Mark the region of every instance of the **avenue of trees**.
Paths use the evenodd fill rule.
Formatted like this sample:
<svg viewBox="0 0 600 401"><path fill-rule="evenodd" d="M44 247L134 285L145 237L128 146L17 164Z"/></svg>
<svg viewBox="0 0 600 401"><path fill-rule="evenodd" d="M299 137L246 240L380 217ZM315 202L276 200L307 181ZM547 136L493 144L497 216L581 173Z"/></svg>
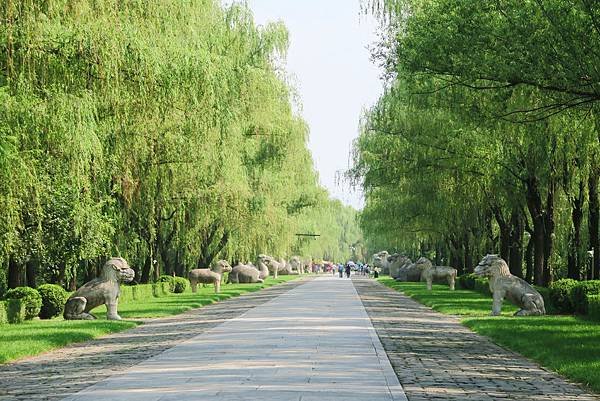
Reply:
<svg viewBox="0 0 600 401"><path fill-rule="evenodd" d="M184 275L189 269L208 265L218 257L232 262L252 260L259 252L287 258L293 254L340 259L350 257L361 241L354 210L330 199L319 183L307 145L308 128L295 111L296 95L282 68L289 34L280 22L258 27L245 4L222 5L218 0L8 0L0 2L0 239L0 288L56 282L69 289L94 276L108 256L126 257L141 283L151 281L162 274ZM315 240L294 235L307 232L323 234Z"/></svg>
<svg viewBox="0 0 600 401"><path fill-rule="evenodd" d="M498 253L509 262L511 273L543 286L560 277L579 279L600 278L599 196L600 150L600 2L587 0L375 0L364 2L364 10L377 16L381 23L381 39L372 49L373 60L382 67L387 90L362 119L362 132L354 147L354 165L348 175L365 190L367 203L360 219L369 250L392 248L412 254L426 254L463 271L471 271L483 254Z"/></svg>

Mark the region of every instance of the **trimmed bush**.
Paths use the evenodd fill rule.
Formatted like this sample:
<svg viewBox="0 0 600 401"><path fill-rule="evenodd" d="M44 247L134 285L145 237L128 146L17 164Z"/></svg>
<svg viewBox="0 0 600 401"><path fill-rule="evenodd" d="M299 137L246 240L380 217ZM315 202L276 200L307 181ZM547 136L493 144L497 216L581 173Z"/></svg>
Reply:
<svg viewBox="0 0 600 401"><path fill-rule="evenodd" d="M183 293L187 289L189 281L187 279L180 277L174 277L173 284L172 282L171 292L176 293Z"/></svg>
<svg viewBox="0 0 600 401"><path fill-rule="evenodd" d="M26 320L27 313L26 310L26 304L23 300L19 299L8 299L5 303L6 306L7 318L8 323L12 324L16 324L21 323Z"/></svg>
<svg viewBox="0 0 600 401"><path fill-rule="evenodd" d="M7 306L5 302L4 301L0 301L0 324L4 324L8 323Z"/></svg>
<svg viewBox="0 0 600 401"><path fill-rule="evenodd" d="M574 313L574 306L571 300L571 293L574 287L578 285L579 281L572 279L561 279L552 283L549 288L550 292L550 302L557 311L561 313Z"/></svg>
<svg viewBox="0 0 600 401"><path fill-rule="evenodd" d="M485 295L492 295L490 290L489 287L489 280L486 278L476 277L474 281L474 290Z"/></svg>
<svg viewBox="0 0 600 401"><path fill-rule="evenodd" d="M41 297L42 301L41 309L39 315L41 319L50 319L60 315L68 298L68 294L61 286L53 284L43 284L38 287L38 291Z"/></svg>
<svg viewBox="0 0 600 401"><path fill-rule="evenodd" d="M36 289L28 287L17 287L6 292L6 299L19 299L24 304L25 310L25 320L31 320L39 315L42 304L42 299L39 293Z"/></svg>
<svg viewBox="0 0 600 401"><path fill-rule="evenodd" d="M154 297L163 297L169 294L170 290L169 289L169 283L162 282L152 283L152 293Z"/></svg>
<svg viewBox="0 0 600 401"><path fill-rule="evenodd" d="M572 290L570 299L576 313L583 314L588 314L588 296L595 295L600 295L600 280L591 280L589 281L584 281L578 282L576 286L574 286Z"/></svg>
<svg viewBox="0 0 600 401"><path fill-rule="evenodd" d="M457 278L459 286L463 289L474 290L475 288L475 280L479 277L473 273L469 273L471 274L466 274L462 275Z"/></svg>
<svg viewBox="0 0 600 401"><path fill-rule="evenodd" d="M591 319L600 321L600 295L590 295L587 300L588 302L588 315Z"/></svg>

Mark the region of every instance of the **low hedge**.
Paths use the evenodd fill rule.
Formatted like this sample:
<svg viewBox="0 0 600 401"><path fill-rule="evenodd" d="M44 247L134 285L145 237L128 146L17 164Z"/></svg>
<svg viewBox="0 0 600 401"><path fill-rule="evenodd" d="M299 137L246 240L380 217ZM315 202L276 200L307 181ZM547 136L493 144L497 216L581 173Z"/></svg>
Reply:
<svg viewBox="0 0 600 401"><path fill-rule="evenodd" d="M572 289L570 295L570 300L573 306L575 312L579 314L588 314L588 297L595 295L600 295L600 280L591 280L589 281L582 281L577 283Z"/></svg>
<svg viewBox="0 0 600 401"><path fill-rule="evenodd" d="M579 284L578 280L570 279L561 279L552 283L549 288L549 301L555 310L560 313L573 313L575 310L571 297L573 288Z"/></svg>
<svg viewBox="0 0 600 401"><path fill-rule="evenodd" d="M474 290L475 288L475 281L478 277L478 276L472 273L468 274L465 274L457 277L458 285L459 283L460 288L470 290Z"/></svg>
<svg viewBox="0 0 600 401"><path fill-rule="evenodd" d="M171 291L174 293L183 293L187 289L189 282L187 279L180 277L174 277L174 279L172 283Z"/></svg>
<svg viewBox="0 0 600 401"><path fill-rule="evenodd" d="M9 299L5 301L0 303L0 309L4 310L2 314L6 319L6 323L14 324L21 323L26 320L26 303L19 299Z"/></svg>
<svg viewBox="0 0 600 401"><path fill-rule="evenodd" d="M600 295L589 295L587 300L588 304L588 315L591 319L600 321Z"/></svg>
<svg viewBox="0 0 600 401"><path fill-rule="evenodd" d="M157 282L159 283L147 284L142 284L131 286L121 286L121 293L119 297L119 303L125 303L132 302L155 297L155 298L167 296L169 292L169 283L165 282Z"/></svg>
<svg viewBox="0 0 600 401"><path fill-rule="evenodd" d="M30 320L38 316L40 312L42 304L42 298L40 294L36 289L29 287L19 287L8 290L5 297L9 300L12 299L17 299L21 300L24 304L25 310L25 320Z"/></svg>

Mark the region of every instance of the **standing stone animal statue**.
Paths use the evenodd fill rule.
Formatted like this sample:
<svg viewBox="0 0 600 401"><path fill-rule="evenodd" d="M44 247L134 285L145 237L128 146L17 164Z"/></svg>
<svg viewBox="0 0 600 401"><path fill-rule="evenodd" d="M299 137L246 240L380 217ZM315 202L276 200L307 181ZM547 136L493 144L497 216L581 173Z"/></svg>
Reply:
<svg viewBox="0 0 600 401"><path fill-rule="evenodd" d="M299 274L298 272L294 271L291 264L287 262L284 258L281 258L278 262L275 258L271 258L269 259L270 271L277 271L277 274L288 275L292 275Z"/></svg>
<svg viewBox="0 0 600 401"><path fill-rule="evenodd" d="M188 274L188 278L190 282L193 294L197 292L197 287L198 283L205 284L214 284L215 293L219 293L223 273L232 271L232 268L226 260L219 260L212 269L204 268L206 269L193 269Z"/></svg>
<svg viewBox="0 0 600 401"><path fill-rule="evenodd" d="M416 265L421 271L421 281L426 281L428 290L432 290L432 284L434 280L446 280L451 290L455 290L455 282L457 274L457 270L451 267L441 266L433 266L431 261L424 257L422 257L417 260Z"/></svg>
<svg viewBox="0 0 600 401"><path fill-rule="evenodd" d="M100 277L92 280L82 286L70 296L65 305L63 315L65 320L92 320L97 318L89 311L101 305L107 305L107 320L122 320L118 313L118 300L120 293L120 283L130 282L135 278L135 273L129 266L125 259L117 257L113 257L106 262L102 268Z"/></svg>
<svg viewBox="0 0 600 401"><path fill-rule="evenodd" d="M258 269L252 266L241 264L234 266L228 276L228 283L238 284L249 283L263 283L264 281L260 276L261 274Z"/></svg>
<svg viewBox="0 0 600 401"><path fill-rule="evenodd" d="M412 264L412 261L406 256L395 253L387 257L388 262L389 276L397 280L400 276L401 269L408 265Z"/></svg>
<svg viewBox="0 0 600 401"><path fill-rule="evenodd" d="M292 270L298 272L298 274L305 274L306 265L299 256L292 256L289 263L291 266Z"/></svg>
<svg viewBox="0 0 600 401"><path fill-rule="evenodd" d="M386 251L381 251L373 255L373 264L375 267L379 267L381 270L381 274L389 274L389 264L388 257L391 255Z"/></svg>
<svg viewBox="0 0 600 401"><path fill-rule="evenodd" d="M524 280L511 274L507 263L497 255L492 254L484 257L473 272L479 276L488 277L489 281L489 287L493 297L492 314L494 316L500 315L503 301L505 298L522 309L515 313L516 316L521 316L544 315L546 312L543 298L540 293Z"/></svg>

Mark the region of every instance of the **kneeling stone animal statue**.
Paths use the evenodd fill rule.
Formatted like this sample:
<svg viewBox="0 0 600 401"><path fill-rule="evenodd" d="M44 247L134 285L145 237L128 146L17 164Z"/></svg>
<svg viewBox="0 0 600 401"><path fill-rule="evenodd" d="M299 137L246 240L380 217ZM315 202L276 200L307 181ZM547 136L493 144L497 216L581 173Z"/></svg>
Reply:
<svg viewBox="0 0 600 401"><path fill-rule="evenodd" d="M232 268L232 270L228 276L228 283L240 284L245 283L262 283L265 281L259 277L261 273L260 273L258 269L252 266L240 264Z"/></svg>
<svg viewBox="0 0 600 401"><path fill-rule="evenodd" d="M520 316L543 315L545 314L544 300L540 293L524 280L511 274L507 263L497 255L486 255L474 270L475 274L489 278L489 287L493 297L492 315L496 316L501 314L502 301L506 298L513 303L521 308L515 315Z"/></svg>
<svg viewBox="0 0 600 401"><path fill-rule="evenodd" d="M85 284L69 297L65 305L63 316L67 320L92 320L97 318L89 312L93 309L101 305L105 304L107 309L107 320L122 320L117 311L118 301L120 293L120 283L125 282L131 282L135 276L135 272L131 269L126 261L122 258L111 258L105 264L102 269L101 276Z"/></svg>
<svg viewBox="0 0 600 401"><path fill-rule="evenodd" d="M188 274L188 278L190 282L193 294L197 292L197 287L198 283L207 284L213 284L215 289L215 293L220 293L220 286L222 278L224 272L231 272L232 268L226 260L219 260L212 269L193 269Z"/></svg>
<svg viewBox="0 0 600 401"><path fill-rule="evenodd" d="M432 290L432 284L435 279L443 279L447 280L450 290L455 290L455 279L457 275L457 270L451 267L441 266L433 266L431 261L424 257L419 258L415 264L421 269L421 280L426 281L428 290Z"/></svg>

